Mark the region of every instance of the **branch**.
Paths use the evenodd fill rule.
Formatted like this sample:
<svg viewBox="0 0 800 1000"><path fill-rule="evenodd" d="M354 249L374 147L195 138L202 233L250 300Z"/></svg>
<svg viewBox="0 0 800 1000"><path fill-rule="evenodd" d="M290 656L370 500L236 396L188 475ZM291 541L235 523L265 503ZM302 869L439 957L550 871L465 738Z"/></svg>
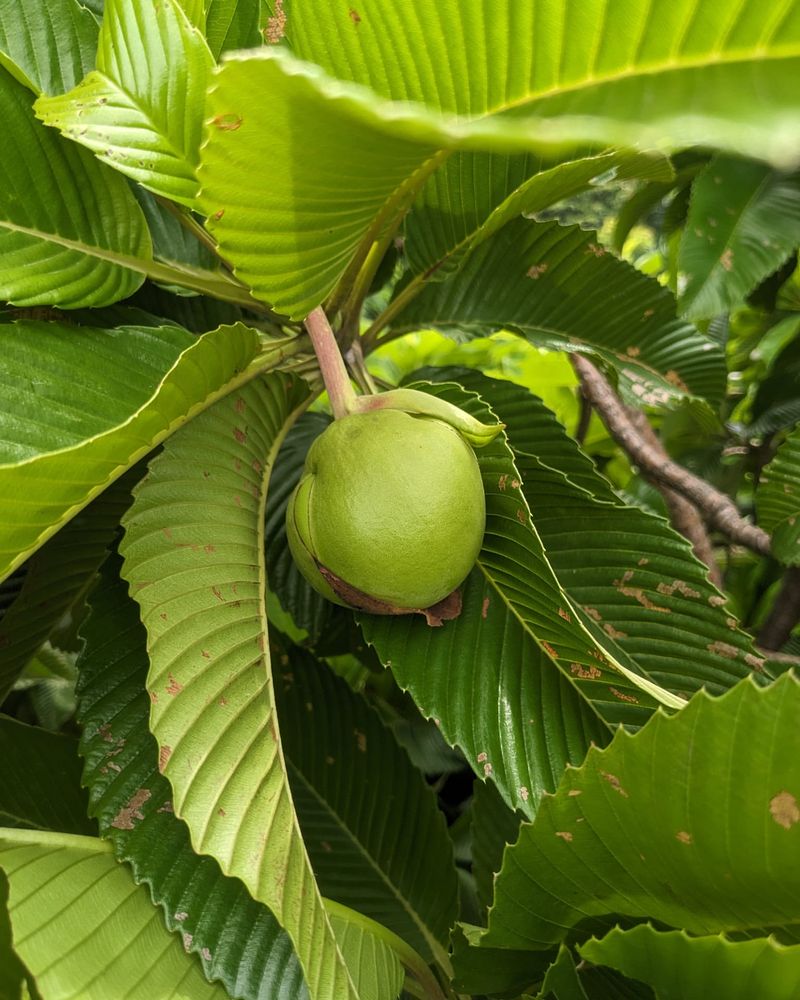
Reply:
<svg viewBox="0 0 800 1000"><path fill-rule="evenodd" d="M771 550L770 536L761 528L746 521L730 498L664 455L660 454L640 436L623 406L604 377L587 358L573 353L571 360L580 379L583 391L600 415L610 434L648 479L670 488L693 503L711 525L733 540L762 555L769 555Z"/></svg>
<svg viewBox="0 0 800 1000"><path fill-rule="evenodd" d="M794 627L800 620L800 567L789 567L785 572L780 590L768 617L759 633L758 644L766 650L779 650L788 640Z"/></svg>
<svg viewBox="0 0 800 1000"><path fill-rule="evenodd" d="M696 505L669 486L658 482L654 484L663 497L669 513L671 523L676 530L690 541L695 556L707 566L709 578L721 590L723 586L722 574L715 558L713 546L701 514ZM634 427L639 433L644 441L663 461L668 460L668 455L661 441L653 429L644 413L628 407L626 411Z"/></svg>

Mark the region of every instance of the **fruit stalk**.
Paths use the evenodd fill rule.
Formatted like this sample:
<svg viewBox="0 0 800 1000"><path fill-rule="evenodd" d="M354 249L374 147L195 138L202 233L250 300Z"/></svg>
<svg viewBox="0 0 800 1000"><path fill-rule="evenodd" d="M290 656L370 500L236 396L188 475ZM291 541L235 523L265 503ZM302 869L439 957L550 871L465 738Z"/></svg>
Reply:
<svg viewBox="0 0 800 1000"><path fill-rule="evenodd" d="M329 398L334 418L339 419L353 412L356 407L356 394L353 388L334 333L322 308L317 306L306 318L305 325L319 364L320 370Z"/></svg>

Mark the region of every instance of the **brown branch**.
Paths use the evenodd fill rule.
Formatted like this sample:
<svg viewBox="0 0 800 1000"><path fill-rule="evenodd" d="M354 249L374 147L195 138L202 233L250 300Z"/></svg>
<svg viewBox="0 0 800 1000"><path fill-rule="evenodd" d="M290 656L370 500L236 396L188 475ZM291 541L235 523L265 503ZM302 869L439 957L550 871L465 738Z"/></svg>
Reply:
<svg viewBox="0 0 800 1000"><path fill-rule="evenodd" d="M660 482L654 482L655 486L663 496L669 515L670 521L675 530L688 539L697 558L706 565L710 579L721 590L723 586L722 573L716 561L713 545L701 514L695 504L670 487ZM668 455L661 441L650 424L645 414L638 410L628 407L626 411L634 427L639 433L644 441L663 461L668 459Z"/></svg>
<svg viewBox="0 0 800 1000"><path fill-rule="evenodd" d="M771 611L758 636L758 644L766 650L779 650L788 640L795 626L800 620L800 567L789 567L785 572L780 590L776 598Z"/></svg>
<svg viewBox="0 0 800 1000"><path fill-rule="evenodd" d="M733 540L762 555L769 555L771 550L770 536L761 528L746 521L740 514L735 504L725 495L669 458L658 453L641 436L632 423L625 407L617 397L604 377L590 361L578 354L573 354L571 360L580 379L583 391L598 412L611 435L647 478L656 483L665 485L692 502L700 511L709 524Z"/></svg>

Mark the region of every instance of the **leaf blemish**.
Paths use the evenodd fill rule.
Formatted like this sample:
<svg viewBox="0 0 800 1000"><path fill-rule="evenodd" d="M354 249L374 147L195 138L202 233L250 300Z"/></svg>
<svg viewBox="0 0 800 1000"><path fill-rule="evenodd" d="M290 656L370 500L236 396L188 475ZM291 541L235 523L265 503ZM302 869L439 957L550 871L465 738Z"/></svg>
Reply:
<svg viewBox="0 0 800 1000"><path fill-rule="evenodd" d="M284 36L286 28L287 16L284 10L284 0L275 0L274 13L268 20L263 33L268 44L278 44Z"/></svg>
<svg viewBox="0 0 800 1000"><path fill-rule="evenodd" d="M111 826L117 829L126 830L133 830L135 825L135 820L142 820L144 817L141 811L141 806L150 799L151 793L149 789L143 788L139 788L133 795L128 802L119 812L111 822Z"/></svg>
<svg viewBox="0 0 800 1000"><path fill-rule="evenodd" d="M540 264L531 266L526 272L527 276L533 280L536 280L547 271L549 266L548 263L545 262Z"/></svg>
<svg viewBox="0 0 800 1000"><path fill-rule="evenodd" d="M176 696L183 690L183 686L179 683L172 673L168 674L169 682L166 688L166 693L172 696Z"/></svg>
<svg viewBox="0 0 800 1000"><path fill-rule="evenodd" d="M357 26L361 23L362 19L358 12L354 8L349 8L348 15L353 24Z"/></svg>
<svg viewBox="0 0 800 1000"><path fill-rule="evenodd" d="M490 599L488 596L483 599L481 612L481 616L484 621L487 617L488 610L490 603Z"/></svg>
<svg viewBox="0 0 800 1000"><path fill-rule="evenodd" d="M666 596L672 596L676 591L688 598L698 598L701 596L699 592L691 588L683 580L675 580L670 584L660 582L657 586L657 591Z"/></svg>
<svg viewBox="0 0 800 1000"><path fill-rule="evenodd" d="M624 693L613 687L610 687L609 690L617 699L629 703L638 704L638 699L633 695Z"/></svg>
<svg viewBox="0 0 800 1000"><path fill-rule="evenodd" d="M667 614L671 613L670 609L657 605L644 593L644 589L640 587L634 587L628 586L629 582L634 577L634 570L626 570L621 579L614 580L613 584L618 591L624 596L631 597L647 609L649 610Z"/></svg>
<svg viewBox="0 0 800 1000"><path fill-rule="evenodd" d="M610 784L612 788L622 796L626 798L629 797L627 792L622 786L618 777L608 772L600 771L600 775Z"/></svg>
<svg viewBox="0 0 800 1000"><path fill-rule="evenodd" d="M236 131L241 127L243 120L242 116L234 113L226 113L218 115L213 118L211 123L222 131Z"/></svg>
<svg viewBox="0 0 800 1000"><path fill-rule="evenodd" d="M570 663L570 672L575 676L581 679L596 679L602 676L602 671L598 668L592 665L585 667L576 662Z"/></svg>
<svg viewBox="0 0 800 1000"><path fill-rule="evenodd" d="M160 747L159 754L158 767L159 773L163 774L172 753L172 747L165 744Z"/></svg>
<svg viewBox="0 0 800 1000"><path fill-rule="evenodd" d="M573 834L568 831L556 831L554 835L562 839L566 842L572 842L573 838Z"/></svg>
<svg viewBox="0 0 800 1000"><path fill-rule="evenodd" d="M727 643L718 640L705 646L709 652L722 656L728 659L735 659L738 653L737 648Z"/></svg>
<svg viewBox="0 0 800 1000"><path fill-rule="evenodd" d="M693 840L692 835L685 831L679 831L675 836L678 841L682 843L687 845L692 844Z"/></svg>
<svg viewBox="0 0 800 1000"><path fill-rule="evenodd" d="M787 791L783 790L773 797L770 801L769 807L770 813L774 821L785 829L789 829L800 821L800 808L794 795Z"/></svg>

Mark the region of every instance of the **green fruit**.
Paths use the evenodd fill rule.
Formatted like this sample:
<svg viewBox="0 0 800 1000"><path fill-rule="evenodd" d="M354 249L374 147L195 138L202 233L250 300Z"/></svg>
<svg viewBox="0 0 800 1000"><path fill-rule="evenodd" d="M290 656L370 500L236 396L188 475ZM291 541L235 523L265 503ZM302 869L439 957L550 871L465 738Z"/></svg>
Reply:
<svg viewBox="0 0 800 1000"><path fill-rule="evenodd" d="M309 449L304 472L287 507L287 529L291 552L304 575L321 594L338 603L389 613L426 609L450 595L467 576L479 553L485 526L485 501L481 475L473 450L458 431L440 419L410 414L396 409L378 409L346 416L332 423Z"/></svg>

